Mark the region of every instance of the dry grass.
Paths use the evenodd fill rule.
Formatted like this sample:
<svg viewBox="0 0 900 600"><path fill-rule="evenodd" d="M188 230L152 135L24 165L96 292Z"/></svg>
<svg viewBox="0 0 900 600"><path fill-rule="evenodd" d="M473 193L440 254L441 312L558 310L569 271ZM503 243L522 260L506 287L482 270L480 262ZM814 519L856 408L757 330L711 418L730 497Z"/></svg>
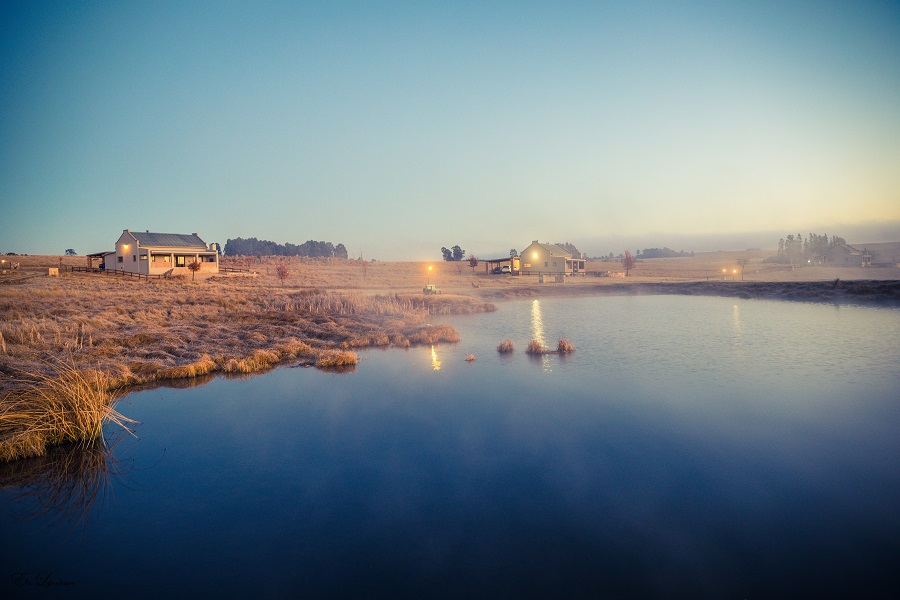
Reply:
<svg viewBox="0 0 900 600"><path fill-rule="evenodd" d="M512 339L506 339L500 343L497 347L497 351L502 354L507 353L511 353L514 349L514 344Z"/></svg>
<svg viewBox="0 0 900 600"><path fill-rule="evenodd" d="M355 367L358 363L358 358L356 354L352 352L342 351L333 351L326 353L315 362L315 366L324 369L343 369Z"/></svg>
<svg viewBox="0 0 900 600"><path fill-rule="evenodd" d="M133 422L116 412L115 404L122 391L112 385L110 377L102 371L77 367L74 362L50 361L49 372L24 373L18 380L19 387L5 393L0 404L0 461L7 461L22 457L42 455L48 446L72 442L82 442L100 438L104 423L113 422L125 428Z"/></svg>

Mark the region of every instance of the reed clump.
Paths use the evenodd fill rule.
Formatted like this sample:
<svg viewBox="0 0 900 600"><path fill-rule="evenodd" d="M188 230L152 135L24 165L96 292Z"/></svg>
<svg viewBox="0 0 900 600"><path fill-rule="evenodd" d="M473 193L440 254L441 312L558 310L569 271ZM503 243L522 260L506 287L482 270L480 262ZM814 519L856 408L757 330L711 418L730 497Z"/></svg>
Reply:
<svg viewBox="0 0 900 600"><path fill-rule="evenodd" d="M77 367L74 362L59 362L50 365L50 370L24 374L18 379L19 387L4 394L0 403L0 461L8 461L26 457L43 455L48 446L72 442L84 442L101 437L103 425L108 422L116 423L126 429L134 422L115 411L115 404L121 394L119 389L111 385L110 376L102 371Z"/></svg>
<svg viewBox="0 0 900 600"><path fill-rule="evenodd" d="M497 347L497 351L502 354L508 353L512 353L514 350L514 342L510 339L506 339L500 343Z"/></svg>
<svg viewBox="0 0 900 600"><path fill-rule="evenodd" d="M570 353L575 351L575 346L569 341L565 338L560 338L558 341L557 352L561 354Z"/></svg>
<svg viewBox="0 0 900 600"><path fill-rule="evenodd" d="M546 353L546 351L542 343L536 339L532 339L529 343L525 351L527 354L534 355L540 355Z"/></svg>

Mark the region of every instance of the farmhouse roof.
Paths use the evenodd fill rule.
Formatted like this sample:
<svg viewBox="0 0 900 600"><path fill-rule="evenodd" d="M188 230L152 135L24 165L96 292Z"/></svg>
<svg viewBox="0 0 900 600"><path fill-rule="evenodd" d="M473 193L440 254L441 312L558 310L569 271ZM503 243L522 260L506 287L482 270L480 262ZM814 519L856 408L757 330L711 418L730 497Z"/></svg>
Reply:
<svg viewBox="0 0 900 600"><path fill-rule="evenodd" d="M563 256L571 258L572 254L557 244L541 243L535 240L532 244L536 244L541 247L546 251L552 256Z"/></svg>
<svg viewBox="0 0 900 600"><path fill-rule="evenodd" d="M188 234L155 233L151 232L134 232L130 230L126 230L142 247L181 247L202 248L206 249L207 245L196 233Z"/></svg>

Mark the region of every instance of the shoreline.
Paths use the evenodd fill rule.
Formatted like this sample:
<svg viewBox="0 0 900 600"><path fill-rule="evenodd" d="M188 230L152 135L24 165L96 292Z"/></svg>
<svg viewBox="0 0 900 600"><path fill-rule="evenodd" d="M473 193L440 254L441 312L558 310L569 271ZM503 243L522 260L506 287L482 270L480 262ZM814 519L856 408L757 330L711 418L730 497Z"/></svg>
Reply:
<svg viewBox="0 0 900 600"><path fill-rule="evenodd" d="M477 295L483 299L494 301L513 300L534 297L564 297L640 295L686 295L798 302L807 302L875 306L900 307L900 280L860 280L844 281L832 281L768 282L754 281L732 282L715 281L667 282L651 282L643 281L596 284L551 284L529 285L506 289L486 289Z"/></svg>

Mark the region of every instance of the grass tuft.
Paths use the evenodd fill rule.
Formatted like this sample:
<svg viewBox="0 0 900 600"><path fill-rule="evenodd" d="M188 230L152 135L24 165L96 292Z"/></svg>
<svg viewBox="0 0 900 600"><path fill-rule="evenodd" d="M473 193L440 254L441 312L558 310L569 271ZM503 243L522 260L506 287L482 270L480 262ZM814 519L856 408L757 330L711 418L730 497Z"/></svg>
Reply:
<svg viewBox="0 0 900 600"><path fill-rule="evenodd" d="M358 364L358 357L354 352L344 351L333 351L326 353L317 360L315 364L316 368L329 369L340 369L354 367Z"/></svg>
<svg viewBox="0 0 900 600"><path fill-rule="evenodd" d="M500 343L497 347L497 351L502 354L509 353L513 352L514 348L514 342L510 339L506 339Z"/></svg>
<svg viewBox="0 0 900 600"><path fill-rule="evenodd" d="M114 407L121 391L111 385L110 376L102 371L80 369L72 362L58 362L48 365L49 371L25 373L19 381L19 387L5 394L0 402L0 461L8 461L31 456L42 456L46 451L47 446L73 442L89 441L101 437L104 423L113 422L128 430L128 425L135 423L117 412Z"/></svg>

